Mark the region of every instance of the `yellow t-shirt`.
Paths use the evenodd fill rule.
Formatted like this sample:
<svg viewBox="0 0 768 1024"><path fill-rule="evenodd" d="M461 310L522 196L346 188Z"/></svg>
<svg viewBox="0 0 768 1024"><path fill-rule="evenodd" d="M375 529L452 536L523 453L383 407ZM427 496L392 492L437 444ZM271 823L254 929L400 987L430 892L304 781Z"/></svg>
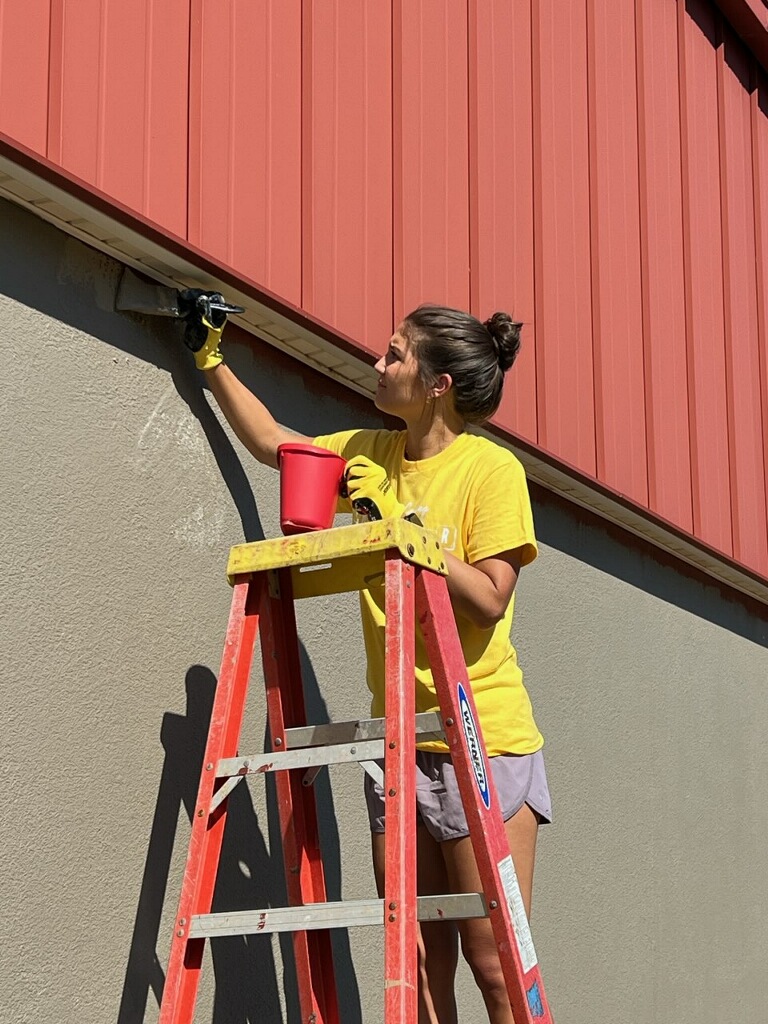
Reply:
<svg viewBox="0 0 768 1024"><path fill-rule="evenodd" d="M406 431L353 430L315 437L314 443L348 459L363 454L386 470L396 497L405 507L406 513L416 512L423 524L437 535L445 551L469 563L522 547L522 565L530 563L538 554L524 469L518 459L509 451L487 439L464 433L437 456L416 462L404 459ZM458 614L457 624L488 755L535 752L544 742L536 726L510 635L514 609L514 594L504 616L492 630L482 630ZM361 592L362 619L368 666L367 683L373 695L371 715L377 718L384 715L384 592L382 586ZM416 630L416 712L438 711L437 697L420 630ZM420 749L444 752L448 749L443 741L419 742ZM352 512L349 502L340 498L339 511Z"/></svg>

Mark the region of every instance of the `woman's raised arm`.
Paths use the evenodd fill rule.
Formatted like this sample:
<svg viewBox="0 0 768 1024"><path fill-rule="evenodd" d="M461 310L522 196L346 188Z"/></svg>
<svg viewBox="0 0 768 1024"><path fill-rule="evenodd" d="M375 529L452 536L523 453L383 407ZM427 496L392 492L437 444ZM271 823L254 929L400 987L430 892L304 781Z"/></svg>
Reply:
<svg viewBox="0 0 768 1024"><path fill-rule="evenodd" d="M277 446L287 442L308 442L307 438L289 431L279 425L268 409L236 376L226 364L220 362L211 368L204 371L210 390L226 419L241 442L258 461L273 468L277 468Z"/></svg>

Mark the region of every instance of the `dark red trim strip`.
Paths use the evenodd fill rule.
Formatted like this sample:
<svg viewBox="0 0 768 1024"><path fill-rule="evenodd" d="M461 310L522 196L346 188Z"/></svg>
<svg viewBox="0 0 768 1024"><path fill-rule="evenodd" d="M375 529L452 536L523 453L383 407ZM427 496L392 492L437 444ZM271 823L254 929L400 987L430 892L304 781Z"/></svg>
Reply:
<svg viewBox="0 0 768 1024"><path fill-rule="evenodd" d="M715 4L723 13L736 32L762 65L768 71L768 3L764 0L715 0Z"/></svg>

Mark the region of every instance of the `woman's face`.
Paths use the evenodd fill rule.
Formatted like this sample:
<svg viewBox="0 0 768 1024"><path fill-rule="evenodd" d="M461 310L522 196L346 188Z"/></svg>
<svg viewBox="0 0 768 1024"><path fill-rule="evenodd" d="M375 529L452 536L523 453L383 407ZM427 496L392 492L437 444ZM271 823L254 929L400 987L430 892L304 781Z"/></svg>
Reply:
<svg viewBox="0 0 768 1024"><path fill-rule="evenodd" d="M426 390L419 377L419 367L413 344L407 340L403 333L403 325L400 325L390 340L388 349L375 365L375 369L379 376L378 386L375 398L375 405L382 411L400 418L407 422L418 418L423 414L426 403Z"/></svg>

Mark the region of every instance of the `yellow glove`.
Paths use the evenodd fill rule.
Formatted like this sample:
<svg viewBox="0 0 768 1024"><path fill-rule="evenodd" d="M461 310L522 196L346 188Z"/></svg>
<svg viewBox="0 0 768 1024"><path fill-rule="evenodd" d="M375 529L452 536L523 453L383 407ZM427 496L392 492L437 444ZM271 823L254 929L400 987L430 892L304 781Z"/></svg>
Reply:
<svg viewBox="0 0 768 1024"><path fill-rule="evenodd" d="M358 514L372 520L402 516L406 507L398 502L391 488L390 482L384 469L363 455L352 458L346 464L345 477L346 491L354 509Z"/></svg>
<svg viewBox="0 0 768 1024"><path fill-rule="evenodd" d="M227 318L227 311L242 311L242 307L230 306L225 303L222 294L214 292L206 292L200 289L188 289L179 293L179 302L180 316L185 321L184 342L193 352L197 369L208 370L219 364L224 360L219 348L221 337Z"/></svg>
<svg viewBox="0 0 768 1024"><path fill-rule="evenodd" d="M201 348L194 352L194 358L197 368L201 370L209 370L224 361L219 346L224 325L218 328L213 326L207 319L203 318L201 322L207 330L207 336Z"/></svg>

